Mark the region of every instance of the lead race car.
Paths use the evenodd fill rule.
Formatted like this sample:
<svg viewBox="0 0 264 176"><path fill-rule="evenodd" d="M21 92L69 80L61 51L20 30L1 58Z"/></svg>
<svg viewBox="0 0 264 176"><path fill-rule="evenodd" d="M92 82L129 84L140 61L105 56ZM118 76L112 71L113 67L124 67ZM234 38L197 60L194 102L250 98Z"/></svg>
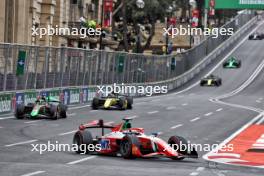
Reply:
<svg viewBox="0 0 264 176"><path fill-rule="evenodd" d="M185 158L198 158L198 154L194 148L189 147L187 140L182 137L178 136L171 136L167 142L157 137L158 135L156 132L151 135L146 135L143 128L133 128L130 121L133 119L125 118L123 122L117 125L105 124L103 120L96 120L79 126L79 130L75 134L73 138L73 144L77 145L78 151L77 149L76 153L80 153L85 149L85 153L98 154L117 156L120 155L125 159L136 158L140 158L163 157L170 158L174 160L181 160ZM96 145L100 144L101 148L99 151L88 151L84 146L92 145ZM94 137L90 131L96 128L103 130L101 136ZM105 129L109 129L112 131L108 134L104 134Z"/></svg>
<svg viewBox="0 0 264 176"><path fill-rule="evenodd" d="M203 78L202 79L200 82L200 86L217 86L217 87L222 85L222 79L216 76L211 74L211 75L208 76Z"/></svg>
<svg viewBox="0 0 264 176"><path fill-rule="evenodd" d="M263 40L264 38L264 34L262 33L256 32L252 34L251 34L248 39L251 40Z"/></svg>
<svg viewBox="0 0 264 176"><path fill-rule="evenodd" d="M238 60L234 57L232 57L230 58L223 63L223 68L232 68L230 69L235 68L240 68L241 66L241 60Z"/></svg>
<svg viewBox="0 0 264 176"><path fill-rule="evenodd" d="M133 99L131 96L129 96L118 94L113 92L106 96L98 97L94 97L92 103L92 109L97 109L101 108L104 109L108 109L115 108L123 110L128 109L132 109Z"/></svg>
<svg viewBox="0 0 264 176"><path fill-rule="evenodd" d="M33 119L40 118L48 118L56 120L59 118L66 118L67 116L67 112L66 114L67 108L67 106L62 103L62 102L55 98L50 96L46 97L44 96L40 96L36 99L35 103L28 103L27 105L21 104L16 105L15 116L18 119L22 119L26 117L29 118Z"/></svg>

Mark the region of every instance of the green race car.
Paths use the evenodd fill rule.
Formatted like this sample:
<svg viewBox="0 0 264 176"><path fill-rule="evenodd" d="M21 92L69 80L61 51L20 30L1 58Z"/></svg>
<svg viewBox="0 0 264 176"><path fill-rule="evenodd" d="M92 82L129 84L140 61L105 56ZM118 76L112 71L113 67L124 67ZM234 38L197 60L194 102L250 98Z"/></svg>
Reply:
<svg viewBox="0 0 264 176"><path fill-rule="evenodd" d="M57 99L51 96L47 97L41 96L43 97L38 97L35 103L28 103L27 105L21 104L16 105L15 116L17 119L21 119L25 118L25 117L34 119L39 118L48 118L56 120L59 118L66 118L67 116L67 112L66 114L67 108L67 106Z"/></svg>
<svg viewBox="0 0 264 176"><path fill-rule="evenodd" d="M223 64L223 68L240 68L241 66L241 61L236 59L237 58L231 57L230 59L226 60Z"/></svg>

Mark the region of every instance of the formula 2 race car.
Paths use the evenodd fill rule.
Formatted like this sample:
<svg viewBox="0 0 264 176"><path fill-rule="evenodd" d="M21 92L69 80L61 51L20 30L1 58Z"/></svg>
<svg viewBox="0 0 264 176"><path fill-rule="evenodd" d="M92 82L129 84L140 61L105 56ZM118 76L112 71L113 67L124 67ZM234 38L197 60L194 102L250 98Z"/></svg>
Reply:
<svg viewBox="0 0 264 176"><path fill-rule="evenodd" d="M249 36L249 40L260 40L264 39L264 34L262 33L254 32L256 33L254 33Z"/></svg>
<svg viewBox="0 0 264 176"><path fill-rule="evenodd" d="M170 158L174 160L181 160L185 158L198 158L198 154L192 146L188 144L187 140L182 137L178 136L171 136L167 142L157 137L158 135L156 132L151 135L146 135L143 128L133 128L130 121L133 119L125 118L123 122L117 125L113 125L106 123L102 120L96 120L79 126L79 130L75 134L73 138L73 143L76 147L75 153L78 153L111 155L112 156L121 156L126 159L135 158L140 158L163 157ZM90 131L95 128L99 128L102 132L101 136L94 137ZM86 146L90 146L92 149L91 145L94 146L100 145L100 150L94 151L88 150ZM112 131L107 134L103 134L106 129L110 129Z"/></svg>
<svg viewBox="0 0 264 176"><path fill-rule="evenodd" d="M26 117L29 118L50 118L56 120L59 118L66 118L67 116L66 112L67 110L67 106L60 102L60 101L53 97L47 97L41 96L40 98L39 96L35 102L36 103L28 103L27 105L19 104L17 106L15 112L15 117L18 119L22 119Z"/></svg>
<svg viewBox="0 0 264 176"><path fill-rule="evenodd" d="M92 109L96 109L100 108L107 109L115 108L123 110L128 109L132 109L133 99L132 97L118 94L114 93L112 93L105 97L94 97L92 103Z"/></svg>
<svg viewBox="0 0 264 176"><path fill-rule="evenodd" d="M236 58L232 57L230 58L223 63L223 68L240 68L241 66L241 60L237 60Z"/></svg>
<svg viewBox="0 0 264 176"><path fill-rule="evenodd" d="M222 82L221 78L218 77L213 75L209 75L209 76L202 78L202 80L200 82L200 86L217 86L217 87L222 85Z"/></svg>

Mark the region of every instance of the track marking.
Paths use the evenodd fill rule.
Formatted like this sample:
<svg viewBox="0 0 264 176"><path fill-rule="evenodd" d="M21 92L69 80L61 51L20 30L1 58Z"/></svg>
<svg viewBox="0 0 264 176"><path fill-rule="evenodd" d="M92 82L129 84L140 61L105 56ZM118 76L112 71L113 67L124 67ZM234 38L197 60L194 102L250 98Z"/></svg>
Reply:
<svg viewBox="0 0 264 176"><path fill-rule="evenodd" d="M74 130L72 131L71 131L63 133L57 134L60 136L62 136L74 133L78 130Z"/></svg>
<svg viewBox="0 0 264 176"><path fill-rule="evenodd" d="M92 105L84 105L84 106L70 107L69 110L81 109L86 107L90 107Z"/></svg>
<svg viewBox="0 0 264 176"><path fill-rule="evenodd" d="M209 112L209 113L203 115L206 116L210 116L214 113L213 112Z"/></svg>
<svg viewBox="0 0 264 176"><path fill-rule="evenodd" d="M190 121L190 122L194 122L200 119L200 117L197 117L191 120Z"/></svg>
<svg viewBox="0 0 264 176"><path fill-rule="evenodd" d="M151 111L146 113L150 114L154 114L160 112L158 111Z"/></svg>
<svg viewBox="0 0 264 176"><path fill-rule="evenodd" d="M182 104L182 106L187 106L188 104L189 103L186 103Z"/></svg>
<svg viewBox="0 0 264 176"><path fill-rule="evenodd" d="M257 103L262 103L261 100L256 100Z"/></svg>
<svg viewBox="0 0 264 176"><path fill-rule="evenodd" d="M189 175L192 176L196 176L200 174L197 172L193 172Z"/></svg>
<svg viewBox="0 0 264 176"><path fill-rule="evenodd" d="M264 114L263 117L255 124L259 125L263 123L264 121Z"/></svg>
<svg viewBox="0 0 264 176"><path fill-rule="evenodd" d="M83 158L79 160L73 161L66 164L72 165L86 161L92 159L96 158L96 156L88 156L90 157Z"/></svg>
<svg viewBox="0 0 264 176"><path fill-rule="evenodd" d="M15 118L13 117L15 116L9 116L7 117L0 117L0 120L11 119Z"/></svg>
<svg viewBox="0 0 264 176"><path fill-rule="evenodd" d="M44 121L42 120L34 120L25 122L23 123L27 124L36 123L40 121Z"/></svg>
<svg viewBox="0 0 264 176"><path fill-rule="evenodd" d="M35 171L37 172L33 172L26 174L20 176L31 176L41 174L47 172L45 171Z"/></svg>
<svg viewBox="0 0 264 176"><path fill-rule="evenodd" d="M218 112L219 112L223 110L223 108L220 108L215 111Z"/></svg>
<svg viewBox="0 0 264 176"><path fill-rule="evenodd" d="M68 114L68 116L75 116L77 114L75 113L72 113Z"/></svg>
<svg viewBox="0 0 264 176"><path fill-rule="evenodd" d="M200 172L204 170L206 168L202 167L199 167L195 170L199 172Z"/></svg>
<svg viewBox="0 0 264 176"><path fill-rule="evenodd" d="M176 107L174 106L170 106L172 107L168 107L165 109L169 110L176 109Z"/></svg>
<svg viewBox="0 0 264 176"><path fill-rule="evenodd" d="M92 110L89 112L97 112L99 110Z"/></svg>
<svg viewBox="0 0 264 176"><path fill-rule="evenodd" d="M0 129L4 127L0 126Z"/></svg>
<svg viewBox="0 0 264 176"><path fill-rule="evenodd" d="M9 147L13 146L26 144L31 143L38 141L39 140L28 140L30 141L25 141L11 144L5 145L5 147Z"/></svg>
<svg viewBox="0 0 264 176"><path fill-rule="evenodd" d="M182 124L177 124L179 125L172 126L171 129L175 129L180 127L184 125Z"/></svg>
<svg viewBox="0 0 264 176"><path fill-rule="evenodd" d="M139 116L135 115L131 116L129 116L125 118L134 119L139 118Z"/></svg>

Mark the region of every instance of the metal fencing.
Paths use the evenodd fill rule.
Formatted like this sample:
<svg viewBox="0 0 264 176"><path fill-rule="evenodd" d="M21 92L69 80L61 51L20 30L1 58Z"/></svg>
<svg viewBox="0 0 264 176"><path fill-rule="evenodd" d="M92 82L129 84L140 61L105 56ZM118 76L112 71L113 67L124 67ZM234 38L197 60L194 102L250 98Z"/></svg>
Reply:
<svg viewBox="0 0 264 176"><path fill-rule="evenodd" d="M122 52L110 52L106 51L90 50L61 47L63 48L51 47L30 46L15 44L0 44L0 91L6 91L53 88L60 87L83 86L90 86L115 83L119 84L124 83L146 83L157 82L171 79L181 75L195 66L231 36L220 36L216 38L208 37L198 45L191 49L176 55L168 55L164 56L152 55L133 54ZM235 33L255 16L251 13L239 15L222 27L225 28L233 28ZM18 60L20 51L26 52L23 74L17 74Z"/></svg>

